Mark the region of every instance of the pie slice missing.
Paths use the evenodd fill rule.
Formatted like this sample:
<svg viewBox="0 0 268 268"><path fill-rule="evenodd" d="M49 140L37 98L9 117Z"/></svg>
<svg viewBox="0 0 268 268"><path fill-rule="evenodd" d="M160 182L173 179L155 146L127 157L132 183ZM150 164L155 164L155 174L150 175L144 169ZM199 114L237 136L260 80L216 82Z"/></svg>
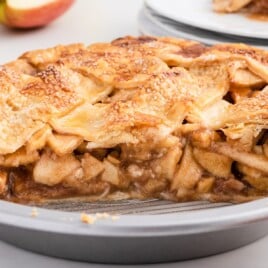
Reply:
<svg viewBox="0 0 268 268"><path fill-rule="evenodd" d="M100 43L89 46L78 44L28 52L14 61L0 67L0 191L2 199L20 202L40 202L46 200L83 196L93 200L104 200L116 198L160 198L178 201L201 200L242 202L268 195L268 52L241 44L231 44L206 47L199 43L171 38L139 37L124 37L109 43Z"/></svg>

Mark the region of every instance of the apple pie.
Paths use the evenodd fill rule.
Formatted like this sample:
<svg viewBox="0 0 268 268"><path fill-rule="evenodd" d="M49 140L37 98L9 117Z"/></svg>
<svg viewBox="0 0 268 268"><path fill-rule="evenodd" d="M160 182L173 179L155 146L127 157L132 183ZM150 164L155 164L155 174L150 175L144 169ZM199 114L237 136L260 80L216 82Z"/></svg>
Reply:
<svg viewBox="0 0 268 268"><path fill-rule="evenodd" d="M242 11L246 13L264 15L268 15L268 1L266 0L213 0L213 9L218 12L223 12L227 13L238 12Z"/></svg>
<svg viewBox="0 0 268 268"><path fill-rule="evenodd" d="M178 201L199 200L241 202L262 197L268 195L268 75L268 52L242 44L225 44L208 47L196 42L177 39L142 36L119 38L110 43L99 43L88 46L75 44L28 52L12 62L0 66L0 191L2 199L20 202L34 202L75 197L86 197L92 200L110 200L116 198L158 198Z"/></svg>

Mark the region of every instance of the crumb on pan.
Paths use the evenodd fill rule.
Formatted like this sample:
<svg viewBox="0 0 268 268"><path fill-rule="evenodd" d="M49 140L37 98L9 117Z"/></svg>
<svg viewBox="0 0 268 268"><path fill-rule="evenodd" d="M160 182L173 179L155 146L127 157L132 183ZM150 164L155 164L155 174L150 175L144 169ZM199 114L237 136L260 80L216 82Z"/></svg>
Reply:
<svg viewBox="0 0 268 268"><path fill-rule="evenodd" d="M81 213L81 214L80 218L81 222L88 224L94 224L96 220L96 217L89 215L85 213Z"/></svg>
<svg viewBox="0 0 268 268"><path fill-rule="evenodd" d="M38 213L37 208L32 208L31 213L31 217L37 217L38 215Z"/></svg>
<svg viewBox="0 0 268 268"><path fill-rule="evenodd" d="M97 213L94 215L90 215L85 213L81 213L80 218L81 222L88 224L94 224L97 220L110 219L113 221L115 221L119 219L119 216L117 215L111 215L108 213Z"/></svg>

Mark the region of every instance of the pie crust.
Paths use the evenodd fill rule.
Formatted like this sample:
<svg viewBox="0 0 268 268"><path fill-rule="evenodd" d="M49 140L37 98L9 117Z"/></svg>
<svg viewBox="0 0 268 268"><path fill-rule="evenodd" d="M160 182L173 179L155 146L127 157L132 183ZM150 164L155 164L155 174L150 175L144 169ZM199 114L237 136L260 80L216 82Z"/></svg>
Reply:
<svg viewBox="0 0 268 268"><path fill-rule="evenodd" d="M262 197L268 195L268 141L267 137L268 115L268 52L242 44L225 44L208 47L196 42L172 38L136 37L127 36L108 43L99 43L88 46L77 44L27 52L18 59L0 67L0 191L2 199L20 202L39 202L48 200L83 196L93 200L101 200L127 198L159 198L177 201L200 200L241 202Z"/></svg>

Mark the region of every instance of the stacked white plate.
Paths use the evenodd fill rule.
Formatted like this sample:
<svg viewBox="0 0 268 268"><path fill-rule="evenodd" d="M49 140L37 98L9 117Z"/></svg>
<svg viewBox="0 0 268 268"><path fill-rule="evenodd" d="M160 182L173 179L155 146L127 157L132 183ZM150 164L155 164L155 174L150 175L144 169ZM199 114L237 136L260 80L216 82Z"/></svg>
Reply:
<svg viewBox="0 0 268 268"><path fill-rule="evenodd" d="M217 43L232 42L245 43L264 48L268 48L268 21L261 21L253 20L244 15L239 13L233 14L219 14L212 11L212 0L146 0L144 5L139 15L139 28L142 34L161 36L173 36L175 37L195 40L210 45Z"/></svg>

